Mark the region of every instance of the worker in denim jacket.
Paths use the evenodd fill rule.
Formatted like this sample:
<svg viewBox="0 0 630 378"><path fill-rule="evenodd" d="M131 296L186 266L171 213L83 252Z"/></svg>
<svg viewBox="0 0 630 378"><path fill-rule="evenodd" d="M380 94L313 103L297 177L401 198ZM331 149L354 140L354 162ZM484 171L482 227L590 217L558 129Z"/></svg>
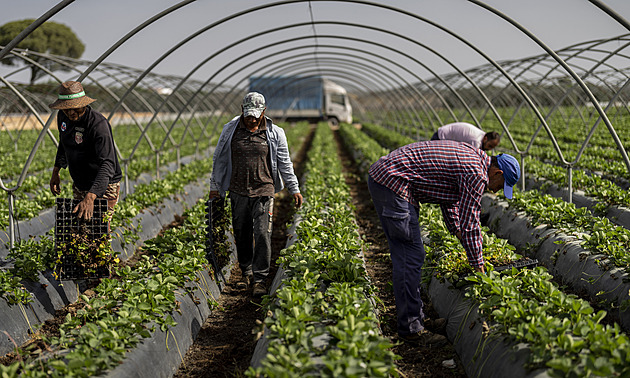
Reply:
<svg viewBox="0 0 630 378"><path fill-rule="evenodd" d="M266 294L265 280L269 272L271 253L271 238L274 195L282 190L285 185L293 197L297 208L301 207L303 199L300 193L298 180L294 171L284 130L273 123L264 113L266 108L264 95L256 92L250 92L244 98L242 104L242 114L234 118L224 126L214 153L209 197L212 199L229 193L232 211L232 222L242 279L237 283L237 288L245 289L253 286L253 296L261 296Z"/></svg>

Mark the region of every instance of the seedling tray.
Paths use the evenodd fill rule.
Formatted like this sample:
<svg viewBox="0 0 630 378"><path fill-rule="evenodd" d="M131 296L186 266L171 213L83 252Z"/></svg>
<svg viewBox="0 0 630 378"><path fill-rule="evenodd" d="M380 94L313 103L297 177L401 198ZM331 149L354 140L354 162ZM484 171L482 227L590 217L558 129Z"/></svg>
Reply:
<svg viewBox="0 0 630 378"><path fill-rule="evenodd" d="M221 242L225 237L225 230L215 226L219 225L226 215L225 207L226 205L225 201L221 196L216 198L210 199L206 202L206 259L212 264L215 275L216 282L219 282L219 276L223 277L223 282L227 282L220 268L217 256L215 250L215 243Z"/></svg>
<svg viewBox="0 0 630 378"><path fill-rule="evenodd" d="M532 259L526 258L528 259L518 260L520 261L511 262L507 264L499 266L495 266L494 269L496 271L501 271L513 268L519 269L526 268L532 268L536 267L539 263L537 259Z"/></svg>
<svg viewBox="0 0 630 378"><path fill-rule="evenodd" d="M93 215L90 220L79 219L73 211L80 201L69 198L57 198L56 203L55 238L55 252L58 253L69 248L74 248L79 244L96 244L102 242L109 243L110 235L107 222L104 218L108 209L106 199L99 198L95 199ZM109 263L92 269L87 269L79 263L73 254L64 253L59 258L56 271L60 279L96 279L110 276L110 268Z"/></svg>

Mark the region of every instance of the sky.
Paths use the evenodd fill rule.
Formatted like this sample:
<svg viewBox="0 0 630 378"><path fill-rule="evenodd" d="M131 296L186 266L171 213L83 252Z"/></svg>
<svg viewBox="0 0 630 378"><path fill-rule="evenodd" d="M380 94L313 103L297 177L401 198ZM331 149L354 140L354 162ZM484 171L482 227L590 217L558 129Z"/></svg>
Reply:
<svg viewBox="0 0 630 378"><path fill-rule="evenodd" d="M192 39L167 57L153 69L155 73L181 76L190 75L197 80L222 80L228 83L237 83L238 78L261 71L264 62L303 51L304 45L314 46L309 51L323 51L325 46L334 45L331 51L345 48L367 51L375 55L353 53L354 59L361 54L365 60L385 58L397 64L382 62L407 80L436 73L442 74L486 64L487 60L460 39L464 40L495 61L517 59L544 53L543 49L518 29L483 7L466 0L393 0L379 3L395 7L400 11L362 4L338 1L313 1L279 5L241 15L237 14L253 7L273 2L242 0L197 0L156 21L131 38L104 60L108 62L145 69L183 40L218 21L225 21ZM612 37L630 32L587 0L486 0L486 4L496 8L517 22L554 50L590 40ZM155 15L179 2L166 0L77 0L49 19L69 26L86 46L82 59L95 60L133 29ZM30 18L38 18L59 2L46 0L0 0L0 24ZM602 2L630 21L630 0L603 0ZM307 22L312 19L320 23L315 25L293 26L269 33L269 29ZM266 45L300 36L305 38L271 47ZM339 56L334 64L346 65ZM0 67L0 76L8 71ZM447 30L460 37L453 37Z"/></svg>

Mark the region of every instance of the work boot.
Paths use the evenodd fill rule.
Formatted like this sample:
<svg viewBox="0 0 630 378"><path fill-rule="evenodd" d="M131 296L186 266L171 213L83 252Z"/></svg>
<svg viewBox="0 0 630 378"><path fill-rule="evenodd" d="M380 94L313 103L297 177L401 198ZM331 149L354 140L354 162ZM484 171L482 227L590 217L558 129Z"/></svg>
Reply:
<svg viewBox="0 0 630 378"><path fill-rule="evenodd" d="M435 334L425 329L419 332L407 335L399 335L399 339L403 340L405 342L415 346L440 346L446 344L448 341L446 337L442 335Z"/></svg>
<svg viewBox="0 0 630 378"><path fill-rule="evenodd" d="M249 288L252 285L253 281L253 275L249 274L251 275L246 275L241 277L241 278L236 284L236 288L240 290L244 290Z"/></svg>
<svg viewBox="0 0 630 378"><path fill-rule="evenodd" d="M434 333L438 333L443 334L445 333L446 329L447 320L444 318L438 318L436 319L425 319L423 322L425 328Z"/></svg>
<svg viewBox="0 0 630 378"><path fill-rule="evenodd" d="M268 293L263 283L261 282L256 282L253 287L253 291L252 295L255 297L260 297Z"/></svg>

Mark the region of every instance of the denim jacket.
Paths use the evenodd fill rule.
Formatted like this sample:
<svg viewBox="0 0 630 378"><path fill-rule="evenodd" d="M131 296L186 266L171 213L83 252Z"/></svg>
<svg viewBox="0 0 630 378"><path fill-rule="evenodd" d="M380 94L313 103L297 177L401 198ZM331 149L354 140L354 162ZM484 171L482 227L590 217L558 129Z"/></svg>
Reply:
<svg viewBox="0 0 630 378"><path fill-rule="evenodd" d="M299 183L294 171L285 134L283 129L273 123L270 118L265 117L267 127L266 131L270 154L271 172L276 193L282 190L286 184L288 191L292 194L299 193ZM222 197L229 188L232 171L231 146L231 140L241 117L237 116L225 125L219 138L213 157L213 169L210 184L210 191L214 190L219 191Z"/></svg>

